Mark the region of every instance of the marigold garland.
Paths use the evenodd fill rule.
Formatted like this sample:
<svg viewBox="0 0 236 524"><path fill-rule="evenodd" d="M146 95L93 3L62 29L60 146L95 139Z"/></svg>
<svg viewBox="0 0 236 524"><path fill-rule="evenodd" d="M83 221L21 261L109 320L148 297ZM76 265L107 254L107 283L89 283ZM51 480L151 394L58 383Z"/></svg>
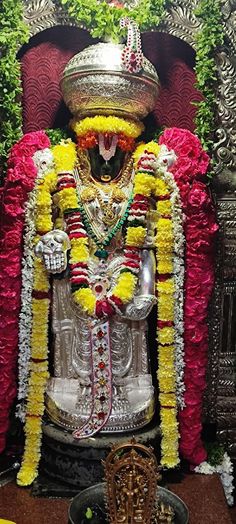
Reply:
<svg viewBox="0 0 236 524"><path fill-rule="evenodd" d="M157 198L156 208L157 212L156 232L157 286L158 319L157 324L158 356L158 370L160 413L162 437L161 446L161 465L170 468L174 467L179 463L178 448L179 433L178 432L176 386L176 375L175 360L176 356L175 337L175 281L173 277L174 265L174 247L175 249L173 214L173 199L171 199L172 185L164 181L165 173L164 164L158 164L158 156L161 152L160 146L153 142L139 146L134 154L136 168L140 170L140 174L136 175L137 187L144 186L146 195L154 194Z"/></svg>
<svg viewBox="0 0 236 524"><path fill-rule="evenodd" d="M88 132L105 133L123 134L131 138L137 138L141 134L144 129L144 125L140 122L138 122L131 120L126 120L122 118L114 116L106 116L99 115L92 117L87 117L79 121L74 118L71 122L71 126L74 131L78 137L86 135Z"/></svg>
<svg viewBox="0 0 236 524"><path fill-rule="evenodd" d="M150 208L147 198L154 186L154 177L144 173L144 180L146 184L141 184L142 173L138 172L134 180L134 199L130 209L126 238L125 258L115 287L104 300L98 301L89 286L87 270L87 263L89 259L89 238L84 226L80 211L80 203L72 173L76 162L75 145L68 141L52 149L55 154L55 161L58 178L56 201L61 212L64 216L68 234L71 242L70 263L72 294L75 301L87 314L99 316L115 314L122 306L130 301L134 295L138 279L136 275L140 266L140 256L139 251L143 246L147 234L146 223L146 214ZM86 121L86 125L91 126L94 121L100 124L107 121L116 122L117 117L96 117L83 120L81 126ZM137 125L119 118L117 123L121 120L127 126Z"/></svg>
<svg viewBox="0 0 236 524"><path fill-rule="evenodd" d="M179 463L178 448L178 437L179 439L177 416L176 387L175 353L174 342L174 293L175 289L172 275L173 267L174 243L171 200L166 201L157 201L157 220L156 250L158 278L157 288L158 306L157 338L158 344L158 370L160 413L162 437L161 446L162 455L161 460L162 465L169 468L174 467ZM162 192L170 198L170 191L166 183L160 184L158 179L156 192L160 191L160 186L162 186ZM168 218L166 218L166 210L168 210Z"/></svg>
<svg viewBox="0 0 236 524"><path fill-rule="evenodd" d="M173 346L174 342L174 327L168 327L169 324L174 326L174 282L170 273L161 273L160 268L166 270L163 266L162 255L164 252L165 258L165 263L169 264L168 269L172 269L173 265L172 261L173 257L174 247L173 228L171 216L168 219L161 216L159 202L157 202L157 235L156 239L157 255L158 280L157 287L157 299L158 315L157 330L158 352L158 371L160 411L162 437L161 446L162 453L161 464L169 468L174 467L179 463L178 448L178 441L179 437L177 417L176 390L175 350ZM171 206L168 206L170 212Z"/></svg>
<svg viewBox="0 0 236 524"><path fill-rule="evenodd" d="M37 475L40 456L42 429L42 416L44 412L44 395L49 374L47 369L48 341L48 320L50 301L48 294L49 288L49 277L44 265L43 261L35 256L34 261L33 295L32 304L31 356L26 413L25 436L25 449L21 467L17 477L17 481L19 485L24 486L31 484ZM35 243L39 240L40 236L51 230L53 226L52 221L52 201L51 194L56 186L56 175L50 172L42 181L40 180L36 190L37 194L36 199L36 232Z"/></svg>
<svg viewBox="0 0 236 524"><path fill-rule="evenodd" d="M177 155L177 160L170 169L179 188L185 219L185 236L186 240L185 273L184 330L184 353L185 357L184 380L185 389L183 409L179 412L180 434L180 451L183 457L193 465L197 465L206 459L207 454L201 441L202 423L202 410L203 394L206 383L206 373L208 342L207 314L209 302L214 283L214 242L217 229L214 210L206 185L202 181L207 171L210 159L203 149L199 139L188 130L175 128L165 130L159 142Z"/></svg>

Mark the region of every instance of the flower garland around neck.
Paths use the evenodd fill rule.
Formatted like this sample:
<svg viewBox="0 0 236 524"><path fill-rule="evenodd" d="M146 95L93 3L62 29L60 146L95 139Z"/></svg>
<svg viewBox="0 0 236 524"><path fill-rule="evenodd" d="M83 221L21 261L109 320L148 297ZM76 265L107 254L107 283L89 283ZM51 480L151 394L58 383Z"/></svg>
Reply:
<svg viewBox="0 0 236 524"><path fill-rule="evenodd" d="M158 332L159 358L158 373L160 389L162 443L162 464L167 467L174 467L178 462L178 427L176 417L177 406L176 391L175 348L173 317L174 315L175 288L173 273L174 242L173 237L173 204L169 180L164 181L162 172L156 179L156 168L151 167L145 146L140 146L134 154L135 169L134 186L134 198L127 219L128 224L126 236L125 259L115 287L106 304L96 304L96 297L92 296L93 312L83 309L90 315L96 314L106 316L110 314L109 305L117 311L132 298L138 278L140 259L139 252L147 236L146 215L149 209L149 200L152 194L157 197L157 219L158 233L156 243L158 250L157 260L159 277L158 282ZM42 433L42 417L44 410L44 393L48 376L48 364L47 359L48 345L49 279L42 260L35 256L33 279L31 348L25 430L26 436L25 450L21 468L18 474L18 485L29 485L37 475ZM52 194L57 189L54 198L64 216L71 242L70 266L74 267L78 264L79 271L71 274L71 279L78 276L83 280L86 275L86 264L89 254L89 239L84 227L78 207L78 197L72 172L76 164L76 146L69 140L52 149L56 172L45 172L43 178L38 180L35 189L36 193L35 226L36 235L34 241L36 245L41 236L53 229L52 216ZM79 292L93 294L88 284L74 289L72 281L72 293ZM160 152L160 146L153 142L148 145L155 160ZM82 308L87 299L78 302ZM140 160L140 152L144 152Z"/></svg>
<svg viewBox="0 0 236 524"><path fill-rule="evenodd" d="M67 232L70 239L71 247L69 263L72 292L74 300L86 314L99 317L109 317L121 310L123 306L131 301L135 293L140 267L140 251L144 244L147 233L146 217L150 207L149 198L156 182L153 175L147 172L137 172L134 178L133 199L128 212L128 209L119 224L120 228L127 218L128 224L125 240L124 260L119 273L115 287L107 295L103 300L98 300L90 287L88 271L89 251L89 237L83 219L83 214L73 174L76 163L76 146L71 142L66 142L53 148L54 159L58 178L56 201L65 220ZM98 258L103 258L105 249L97 249ZM103 247L109 245L110 239L109 234Z"/></svg>
<svg viewBox="0 0 236 524"><path fill-rule="evenodd" d="M34 260L33 280L32 303L31 356L30 354L28 389L26 411L25 434L25 446L23 458L20 470L17 476L17 481L20 486L30 485L37 476L41 445L42 431L42 418L44 411L44 395L47 381L49 377L48 368L48 321L50 301L49 285L49 276L45 268L43 261L35 255ZM56 175L53 171L45 174L44 178L38 181L36 188L36 193L35 226L36 234L34 240L34 245L36 245L42 236L53 229L52 214L52 200L51 193L56 189Z"/></svg>

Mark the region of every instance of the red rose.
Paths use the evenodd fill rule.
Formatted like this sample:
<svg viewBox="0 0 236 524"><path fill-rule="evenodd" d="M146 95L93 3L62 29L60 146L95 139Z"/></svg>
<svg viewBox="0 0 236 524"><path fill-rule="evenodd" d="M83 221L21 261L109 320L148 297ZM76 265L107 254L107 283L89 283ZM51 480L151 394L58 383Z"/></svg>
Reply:
<svg viewBox="0 0 236 524"><path fill-rule="evenodd" d="M18 230L20 229L16 227L17 228L13 231L8 231L4 236L4 242L5 248L7 251L16 248L21 245L22 237L22 230Z"/></svg>
<svg viewBox="0 0 236 524"><path fill-rule="evenodd" d="M172 128L170 129L166 129L160 138L159 143L161 144L165 144L169 150L173 149L177 156L177 160L173 165L170 170L174 175L175 179L178 184L183 178L187 176L189 180L193 180L195 178L200 178L206 174L210 160L208 155L203 149L197 136L193 134L188 130L176 128ZM187 196L182 194L183 192L181 189L181 196ZM182 202L186 202L184 198Z"/></svg>
<svg viewBox="0 0 236 524"><path fill-rule="evenodd" d="M204 374L199 373L199 369L197 372L193 373L188 373L186 376L186 384L188 380L199 390L197 391L202 390L202 391L204 390L206 386L205 375L205 371L204 369Z"/></svg>
<svg viewBox="0 0 236 524"><path fill-rule="evenodd" d="M13 146L10 156L9 161L9 167L14 163L16 159L21 159L33 156L36 151L51 147L50 146L50 141L44 131L39 131L25 134L19 142Z"/></svg>
<svg viewBox="0 0 236 524"><path fill-rule="evenodd" d="M37 174L37 170L33 161L32 158L24 158L18 159L14 167L8 170L8 180L12 182L17 182L21 184L23 188L27 191L31 191L34 186L34 181Z"/></svg>
<svg viewBox="0 0 236 524"><path fill-rule="evenodd" d="M205 175L208 169L210 161L210 159L208 155L205 151L202 151L201 155L198 161L198 169L200 174Z"/></svg>
<svg viewBox="0 0 236 524"><path fill-rule="evenodd" d="M21 260L19 256L16 258L12 257L12 251L11 254L11 262L10 264L8 259L8 264L3 261L2 265L1 262L1 256L0 254L0 258L1 270L3 276L4 274L5 279L8 278L16 277L20 274L21 266ZM6 253L9 255L9 254L7 251Z"/></svg>
<svg viewBox="0 0 236 524"><path fill-rule="evenodd" d="M110 316L114 315L115 312L111 304L105 299L106 300L97 300L96 305L96 309L95 314L100 318L104 316L110 317Z"/></svg>
<svg viewBox="0 0 236 524"><path fill-rule="evenodd" d="M211 202L205 185L201 182L197 182L195 181L189 193L188 198L188 207L190 212L198 212L200 208L204 208L207 209L210 205L211 207Z"/></svg>
<svg viewBox="0 0 236 524"><path fill-rule="evenodd" d="M199 344L205 340L205 339L208 335L208 328L206 324L205 323L200 325L197 319L192 318L191 321L191 325L188 319L186 324L186 330L185 335L187 339L190 343Z"/></svg>

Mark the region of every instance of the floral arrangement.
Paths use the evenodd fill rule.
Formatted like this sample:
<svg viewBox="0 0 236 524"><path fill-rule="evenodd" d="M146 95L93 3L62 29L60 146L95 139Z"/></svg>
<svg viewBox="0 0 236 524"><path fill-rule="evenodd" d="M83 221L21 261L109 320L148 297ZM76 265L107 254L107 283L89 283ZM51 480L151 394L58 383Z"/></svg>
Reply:
<svg viewBox="0 0 236 524"><path fill-rule="evenodd" d="M146 237L146 215L149 210L149 197L153 194L160 197L158 205L161 216L158 226L160 237L157 243L161 253L160 241L162 244L166 235L166 220L170 221L170 204L168 188L166 183L156 179L156 166L151 166L143 147L139 148L135 154L136 170L134 181L134 196L127 221L126 246L124 252L124 263L111 296L103 301L96 300L89 287L85 261L89 257L88 236L84 228L78 205L78 199L72 174L76 161L76 150L73 142L67 141L52 149L57 177L47 171L45 162L43 178L38 175L35 188L31 195L35 200L35 242L39 240L39 236L52 229L51 214L51 194L57 187L56 200L61 212L64 216L71 244L70 262L72 291L75 299L82 309L90 315L105 317L120 311L122 305L131 300L134 294L140 266L140 258L139 251L142 247ZM48 278L40 260L35 259L32 292L31 353L28 372L28 385L25 432L26 436L25 453L21 469L18 475L18 484L25 485L30 484L37 474L37 470L40 453L41 433L41 419L43 412L43 395L48 375L47 366ZM168 467L174 467L178 462L178 433L176 401L174 390L176 381L173 332L165 318L169 315L173 319L174 292L171 279L164 280L159 285L160 308L158 324L159 337L162 354L159 359L159 378L162 385L160 396L163 439L162 454L162 463ZM163 251L163 258L158 254L159 271L164 271L163 278L167 276L166 269L166 257ZM148 145L154 160L162 148L154 142ZM165 354L169 351L168 366L170 370L170 380L164 378ZM35 155L34 159L40 169L40 160L48 155L46 150L40 154L39 158ZM169 291L166 287L170 286L173 300L169 306ZM169 260L172 265L174 243L173 241ZM45 329L39 330L39 320ZM51 160L49 155L49 165Z"/></svg>
<svg viewBox="0 0 236 524"><path fill-rule="evenodd" d="M215 213L210 197L208 188L203 181L209 164L209 157L203 150L199 139L187 130L173 128L166 130L160 138L160 143L166 145L169 150L173 149L177 156L177 160L170 169L179 188L183 207L183 211L186 217L184 228L186 243L185 266L185 292L184 315L184 345L185 357L184 380L185 386L184 401L185 407L179 412L180 434L180 450L182 455L193 464L197 465L206 459L206 452L201 441L202 419L202 403L204 390L206 386L206 374L208 339L207 315L209 300L212 292L214 281L214 240L218 227L215 222Z"/></svg>
<svg viewBox="0 0 236 524"><path fill-rule="evenodd" d="M100 133L104 133L123 134L131 138L137 138L141 134L144 129L144 125L140 122L131 120L127 120L116 116L108 116L98 115L93 117L87 117L81 120L73 119L70 124L77 137L83 136L89 132Z"/></svg>
<svg viewBox="0 0 236 524"><path fill-rule="evenodd" d="M141 134L144 129L144 127L142 123L114 116L108 116L98 115L94 117L87 117L82 120L73 119L70 124L77 137L78 145L81 149L88 149L96 147L99 143L99 136L103 133L105 147L110 145L113 137L116 137L118 147L122 150L127 152L129 151L133 151L135 147L135 139Z"/></svg>
<svg viewBox="0 0 236 524"><path fill-rule="evenodd" d="M43 261L34 255L33 281L32 294L32 314L30 346L31 346L28 374L28 384L26 414L25 431L25 450L21 468L17 475L18 485L30 485L37 475L38 465L40 457L42 428L42 416L44 412L44 395L47 381L49 377L48 368L48 319L50 302L49 283L49 275L46 270ZM46 172L43 178L37 178L35 217L35 232L34 243L38 242L42 236L53 228L52 217L52 200L51 195L56 187L56 174L53 172Z"/></svg>
<svg viewBox="0 0 236 524"><path fill-rule="evenodd" d="M143 174L138 172L134 180L133 200L128 214L123 216L128 219L128 224L124 252L125 258L117 279L117 283L112 292L107 294L106 300L98 300L90 287L88 273L89 245L89 238L86 229L86 225L83 221L83 211L77 194L75 181L72 173L76 160L75 144L68 142L53 148L58 179L57 194L58 207L65 219L67 232L71 242L70 263L70 269L72 292L75 302L88 314L100 317L113 315L132 299L135 292L140 265L140 250L143 246L147 234L146 225L146 215L149 210L149 198L154 182L153 177L145 173L143 178ZM98 244L98 249L95 254L100 258L107 257L106 248L114 235L110 233L108 238L104 242L102 246ZM118 222L120 228L123 224L123 220ZM117 226L114 230L114 234L118 231Z"/></svg>
<svg viewBox="0 0 236 524"><path fill-rule="evenodd" d="M37 175L37 170L32 158L35 152L46 148L50 145L46 134L42 131L26 135L12 148L8 163L8 171L5 185L1 191L1 221L2 225L0 233L0 292L1 300L0 304L2 315L0 326L1 352L0 397L0 452L4 450L6 435L9 425L9 412L13 401L16 395L16 368L18 341L18 326L21 304L20 300L21 292L22 239L24 226L24 207L27 201L29 193L33 190L35 179Z"/></svg>
<svg viewBox="0 0 236 524"><path fill-rule="evenodd" d="M179 432L181 454L194 465L201 463L207 456L200 439L201 429L201 409L207 359L207 308L213 284L213 242L217 227L215 223L214 212L207 189L203 181L210 160L202 148L199 139L188 131L175 128L166 130L160 138L159 145L154 142L138 146L133 156L135 171L132 197L119 228L126 222L124 260L114 288L103 300L98 300L90 286L88 274L89 236L73 174L77 158L75 145L69 139L49 150L49 141L43 132L28 134L13 148L9 161L8 178L3 193L3 211L13 216L3 233L5 244L9 227L15 230L15 218L16 210L9 199L12 188L19 184L22 190L19 195L26 206L25 247L21 281L20 261L22 254L20 246L24 223L22 206L17 215L20 233L17 252L12 249L13 263L17 254L17 286L14 290L14 300L18 291L18 298L6 315L7 325L11 327L3 339L6 348L10 347L12 357L6 382L13 391L7 406L3 402L2 419L6 418L15 390L13 371L16 359L17 330L20 309L19 292L24 302L19 323L19 411L21 418L25 419L26 444L23 462L18 477L19 484L27 485L35 478L40 456L41 434L41 421L44 408L44 393L48 376L47 361L48 342L47 338L48 314L50 297L48 277L41 260L33 256L33 250L40 237L53 228L52 217L52 193L60 211L59 221L64 221L71 243L69 263L72 292L74 299L87 314L107 318L122 309L134 296L140 268L140 253L147 235L147 214L150 208L150 198L156 198L156 224L158 317L157 322L159 395L162 438L162 465L172 468L178 464ZM103 258L106 254L106 245L98 246L96 257ZM9 281L7 287L4 274L4 289L12 289ZM4 250L0 257L0 263L6 259ZM6 425L1 425L1 433L5 433ZM184 241L186 245L184 276ZM183 294L185 290L185 302L183 306ZM32 313L27 317L29 308Z"/></svg>
<svg viewBox="0 0 236 524"><path fill-rule="evenodd" d="M24 237L23 241L24 247L22 267L21 309L19 321L19 335L18 374L18 395L17 414L20 419L25 422L26 405L25 404L27 393L29 368L29 364L31 352L32 307L32 294L34 278L34 249L36 233L36 227L35 220L36 208L37 186L41 181L47 171L52 171L53 165L53 155L49 148L37 151L32 158L37 170L34 189L30 193L25 209L25 218Z"/></svg>
<svg viewBox="0 0 236 524"><path fill-rule="evenodd" d="M154 175L152 190L156 199L157 215L156 225L157 293L158 316L157 325L158 357L158 371L160 414L162 436L161 447L162 455L161 462L164 467L174 467L179 463L178 442L179 438L177 416L177 406L182 406L184 386L182 381L184 364L183 357L183 316L184 246L184 238L182 224L182 211L178 187L169 171L168 158L168 149L153 142L138 146L134 155L135 161L140 174L140 179L145 185L145 177L148 173ZM176 159L172 151L172 161Z"/></svg>

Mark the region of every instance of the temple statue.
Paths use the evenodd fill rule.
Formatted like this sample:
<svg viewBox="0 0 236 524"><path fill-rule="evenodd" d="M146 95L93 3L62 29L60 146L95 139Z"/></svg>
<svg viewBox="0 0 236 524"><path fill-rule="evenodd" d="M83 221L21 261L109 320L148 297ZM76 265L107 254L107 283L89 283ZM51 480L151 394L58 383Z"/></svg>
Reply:
<svg viewBox="0 0 236 524"><path fill-rule="evenodd" d="M154 203L146 210L146 200L134 200L134 161L133 157L134 141L144 128L139 120L153 108L158 91L158 79L155 69L142 55L140 44L133 56L140 64L133 64L131 56L125 57L122 46L113 44L99 44L90 47L72 58L65 70L61 84L63 95L71 111L75 115L72 125L77 136L78 145L75 169L69 173L61 173L58 181L59 197L61 188L74 187L78 197L78 209L71 215L64 215L62 227L65 233L53 230L42 237L36 247L36 253L43 261L48 272L64 277L54 279L53 295L54 373L47 387L46 408L51 420L69 430L76 430L75 435L80 438L93 435L99 430L117 432L142 427L151 420L154 412L154 396L147 344L147 317L156 301L155 292L154 219ZM65 254L75 239L79 242L88 238L86 268L77 263L70 278ZM122 277L132 276L134 287L123 308L114 291ZM81 302L75 303L71 290L82 294L87 285L94 298L95 308L89 316ZM127 225L146 227L145 238L141 246L127 240ZM142 77L135 76L143 62ZM122 71L122 67L126 68L126 75Z"/></svg>
<svg viewBox="0 0 236 524"><path fill-rule="evenodd" d="M27 134L13 147L8 161L9 171L3 198L5 214L11 216L12 208L7 205L8 184L12 181L22 186L20 196L25 215L21 214L18 222L24 230L24 250L22 256L21 302L13 312L6 315L6 322L19 328L19 369L17 414L25 424L25 451L17 482L22 485L30 484L37 475L40 452L44 409L53 423L72 433L75 440L94 436L99 432L117 433L142 428L153 419L156 399L150 365L150 352L155 350L147 342L149 312L157 305L158 369L162 465L174 468L179 462L179 433L177 415L179 409L181 445L183 455L196 464L206 457L201 441L200 408L204 386L207 344L207 307L213 283L212 241L215 234L214 211L203 179L210 161L197 137L188 131L176 128L165 130L158 143L155 139L147 144L141 139L144 128L142 120L154 108L159 88L159 79L155 69L142 53L140 36L136 23L125 20L121 23L128 26L127 44L101 43L88 47L71 59L64 71L60 84L64 99L73 116L71 124L75 139L65 139L53 147L44 131ZM195 289L204 282L204 288L195 300ZM12 216L8 227L14 229ZM202 360L197 356L201 348ZM198 385L198 372L202 382Z"/></svg>

